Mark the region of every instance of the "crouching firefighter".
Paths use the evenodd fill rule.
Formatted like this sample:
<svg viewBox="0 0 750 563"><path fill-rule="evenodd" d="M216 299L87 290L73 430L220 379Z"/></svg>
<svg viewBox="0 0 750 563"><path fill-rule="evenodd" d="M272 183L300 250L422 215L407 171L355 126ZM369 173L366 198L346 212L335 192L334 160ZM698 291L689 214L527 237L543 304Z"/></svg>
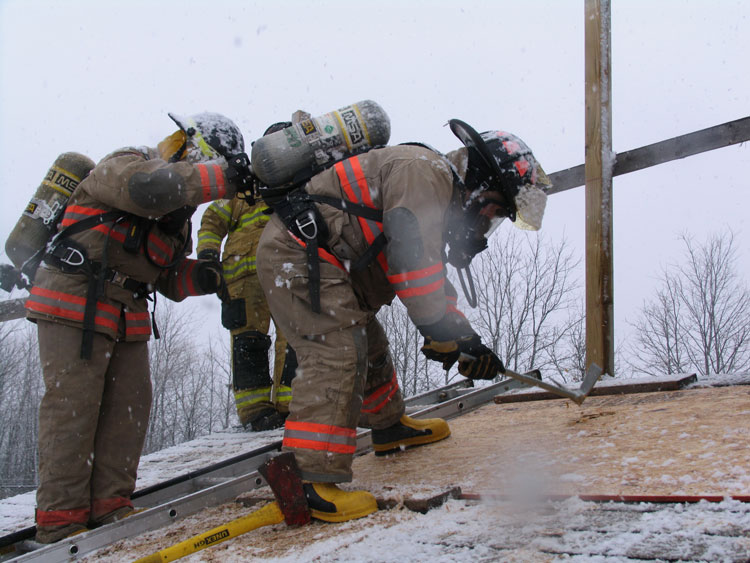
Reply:
<svg viewBox="0 0 750 563"><path fill-rule="evenodd" d="M198 234L197 257L212 261L221 267L227 288L222 305L222 325L230 331L233 390L238 418L244 428L254 431L265 431L283 426L292 396L291 384L297 365L296 357L280 330L276 326L274 365L271 378L269 362L269 352L272 342L268 334L271 321L270 311L256 273L256 251L261 234L270 217L268 205L244 193L238 193L234 198L215 201L204 212ZM291 126L293 122L280 122L272 125L264 132L264 136ZM304 118L304 112L296 112L292 120Z"/></svg>
<svg viewBox="0 0 750 563"><path fill-rule="evenodd" d="M445 275L448 263L465 270L475 255L487 247L487 237L502 219L509 216L516 226L539 228L544 209L546 177L528 147L516 136L495 130L480 134L460 120L452 120L449 125L465 146L444 156L424 145L405 145L377 148L339 162L284 198L276 198L272 219L263 231L258 251L258 275L273 316L297 354L299 365L281 449L295 453L313 518L337 522L364 516L378 509L374 496L366 491L345 491L336 484L351 481L357 426L370 427L376 456L435 442L450 436L449 426L443 419L414 419L407 416L385 333L375 316L378 310L398 296L424 338L423 353L448 369L457 362L460 374L472 379L492 379L505 370L502 361L481 340L457 306L457 293Z"/></svg>
<svg viewBox="0 0 750 563"><path fill-rule="evenodd" d="M191 250L190 216L200 203L233 196L237 190L246 189L248 179L230 164L245 152L242 135L234 123L220 114L206 113L184 118L170 115L180 128L153 148L122 148L103 158L72 192L57 230L35 275L26 305L28 318L37 324L40 355L45 388L39 415L39 481L36 516L38 542L51 543L72 534L119 519L132 511L131 495L152 405L148 345L153 327L147 304L155 290L175 301L218 291L222 284L221 272L212 261L186 259Z"/></svg>

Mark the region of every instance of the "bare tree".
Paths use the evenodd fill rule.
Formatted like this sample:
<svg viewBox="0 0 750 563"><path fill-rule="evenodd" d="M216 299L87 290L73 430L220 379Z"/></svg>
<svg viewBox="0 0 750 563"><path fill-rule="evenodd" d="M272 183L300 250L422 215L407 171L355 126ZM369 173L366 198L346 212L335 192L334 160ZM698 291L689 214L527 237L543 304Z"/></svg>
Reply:
<svg viewBox="0 0 750 563"><path fill-rule="evenodd" d="M405 396L411 396L425 391L439 385L434 367L421 353L423 338L408 316L405 306L398 301L394 301L389 307L383 307L378 314L378 318L388 337L390 350L401 389Z"/></svg>
<svg viewBox="0 0 750 563"><path fill-rule="evenodd" d="M636 322L632 325L635 329L635 342L631 347L631 365L636 370L655 375L695 371L701 374L728 373L750 370L750 292L745 281L738 276L736 268L735 234L729 231L710 236L704 244L698 246L689 235L681 235L685 248L684 261L665 268L655 298L645 303Z"/></svg>
<svg viewBox="0 0 750 563"><path fill-rule="evenodd" d="M3 361L0 365L0 492L2 497L34 489L36 481L36 461L38 422L37 413L43 390L43 383L39 361L35 326L25 321L0 324L0 353Z"/></svg>
<svg viewBox="0 0 750 563"><path fill-rule="evenodd" d="M489 249L478 256L473 265L478 302L477 308L472 310L461 306L484 341L514 370L530 367L551 368L566 380L580 380L585 370L585 349L581 290L573 276L578 264L564 239L553 245L546 245L541 237L509 230L507 235L492 237ZM412 395L448 383L458 375L454 368L450 373L442 370L439 364L427 361L420 352L423 339L409 319L405 309L399 302L394 302L391 307L383 308L377 316L388 334L395 366L405 395ZM452 272L451 280L456 288L461 286Z"/></svg>
<svg viewBox="0 0 750 563"><path fill-rule="evenodd" d="M574 258L564 238L553 245L546 245L542 236L509 230L502 235L491 238L489 249L476 258L474 270L476 278L478 307L471 312L472 324L483 339L503 360L509 368L518 371L529 367L546 368L562 368L561 357L570 356L572 352L563 352L563 348L580 345L576 336L582 319L580 286L574 276L580 261ZM568 378L579 379L583 373L568 373ZM577 370L578 366L566 364L564 371Z"/></svg>

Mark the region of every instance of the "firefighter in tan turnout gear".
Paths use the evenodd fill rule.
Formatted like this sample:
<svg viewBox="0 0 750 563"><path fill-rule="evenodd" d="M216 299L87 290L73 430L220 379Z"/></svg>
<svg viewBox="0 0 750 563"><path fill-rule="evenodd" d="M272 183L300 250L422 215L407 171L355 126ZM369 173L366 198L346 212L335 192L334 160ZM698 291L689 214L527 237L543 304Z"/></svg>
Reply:
<svg viewBox="0 0 750 563"><path fill-rule="evenodd" d="M228 163L228 157L245 152L242 136L235 124L220 114L205 113L186 118L170 115L180 129L159 143L158 148L123 148L105 157L76 188L70 198L60 224L35 277L26 305L28 318L37 324L45 391L39 411L39 481L36 517L38 542L51 543L82 530L115 521L133 511L130 496L134 489L137 468L148 424L151 401L151 389L147 343L153 328L146 301L155 290L178 302L189 296L215 293L220 287L221 273L213 262L185 258L192 250L189 218L200 203L233 196L246 177Z"/></svg>
<svg viewBox="0 0 750 563"><path fill-rule="evenodd" d="M242 426L256 432L281 427L287 415L291 396L291 384L297 364L296 356L276 326L273 378L269 374L268 354L272 341L268 335L271 319L270 312L256 273L256 253L261 234L270 217L267 205L261 201L249 200L241 194L231 199L218 200L209 205L202 217L198 237L197 255L199 259L208 259L221 264L229 298L222 303L222 325L230 331L232 364L233 389L238 417ZM272 125L265 131L264 135L287 128L292 122L280 122ZM292 119L304 116L304 112L296 112Z"/></svg>
<svg viewBox="0 0 750 563"><path fill-rule="evenodd" d="M271 202L275 211L261 238L258 254L258 274L274 317L297 354L299 366L283 440L283 450L295 452L313 518L336 522L361 517L378 509L370 492L341 490L336 483L351 481L357 426L370 427L376 456L448 438L450 429L444 419L414 419L404 414L404 405L384 331L374 315L398 295L424 338L423 353L448 369L457 361L460 374L473 379L491 379L505 370L501 360L480 339L456 305L457 295L446 276L446 263L466 269L473 256L487 247L487 237L504 216L528 228L540 227L546 195L540 187L547 180L527 145L511 134L493 131L480 134L459 120L451 120L451 128L465 146L444 156L424 146L395 146L376 149L342 161L313 177L302 189ZM295 227L311 224L311 218L317 229Z"/></svg>

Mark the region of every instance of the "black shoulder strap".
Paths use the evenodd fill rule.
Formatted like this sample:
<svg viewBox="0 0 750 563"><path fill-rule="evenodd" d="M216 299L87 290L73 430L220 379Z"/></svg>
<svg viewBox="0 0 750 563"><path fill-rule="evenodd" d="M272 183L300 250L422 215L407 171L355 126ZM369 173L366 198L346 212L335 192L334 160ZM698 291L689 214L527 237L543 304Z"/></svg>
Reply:
<svg viewBox="0 0 750 563"><path fill-rule="evenodd" d="M379 222L383 221L383 214L382 210L373 208L360 204L333 197L313 194L307 194L307 198L311 201L325 204L359 217Z"/></svg>

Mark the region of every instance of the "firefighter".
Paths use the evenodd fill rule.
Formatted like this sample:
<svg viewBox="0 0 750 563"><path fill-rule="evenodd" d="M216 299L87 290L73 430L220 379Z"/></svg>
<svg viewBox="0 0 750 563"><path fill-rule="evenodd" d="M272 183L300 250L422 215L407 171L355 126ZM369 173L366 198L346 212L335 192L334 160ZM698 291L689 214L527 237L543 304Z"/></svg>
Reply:
<svg viewBox="0 0 750 563"><path fill-rule="evenodd" d="M148 424L152 393L147 342L153 330L147 304L155 290L178 302L189 296L214 293L221 287L221 272L212 261L187 259L191 249L190 217L198 204L231 196L248 182L245 173L229 165L229 157L245 152L243 137L234 123L220 114L204 113L190 117L170 116L180 128L155 147L122 148L103 158L72 194L57 232L36 274L26 305L28 318L37 324L40 356L46 390L39 411L39 484L36 500L36 542L51 543L75 533L120 519L132 511L131 495Z"/></svg>
<svg viewBox="0 0 750 563"><path fill-rule="evenodd" d="M404 404L385 333L374 315L398 295L424 339L423 354L448 369L458 361L460 374L473 379L491 379L505 370L501 360L481 340L457 306L457 294L446 276L446 261L458 268L467 268L473 256L488 246L486 238L503 217L510 217L517 226L540 227L546 195L542 189L546 177L529 149L519 138L507 133L492 131L480 134L459 120L451 120L451 128L465 146L444 156L425 146L404 145L381 148L342 161L314 177L301 189L276 202L274 215L262 234L258 252L258 274L273 316L297 354L299 365L283 439L283 449L295 453L313 517L326 521L339 522L364 516L378 509L370 492L341 490L336 484L351 481L357 426L370 427L376 456L448 438L451 429L443 419L414 419L404 414Z"/></svg>
<svg viewBox="0 0 750 563"><path fill-rule="evenodd" d="M256 251L262 231L270 218L268 206L261 201L249 200L239 193L235 198L215 201L204 212L198 234L197 258L220 262L228 294L222 304L222 325L230 331L233 389L238 418L245 429L264 431L283 426L292 396L291 384L297 365L296 357L280 330L276 328L273 380L269 374L269 350L272 342L268 334L271 318L267 303L256 274ZM264 136L291 126L292 122L278 122L267 128ZM309 114L300 110L293 115L293 121L309 118ZM221 245L225 238L224 249L220 261Z"/></svg>

